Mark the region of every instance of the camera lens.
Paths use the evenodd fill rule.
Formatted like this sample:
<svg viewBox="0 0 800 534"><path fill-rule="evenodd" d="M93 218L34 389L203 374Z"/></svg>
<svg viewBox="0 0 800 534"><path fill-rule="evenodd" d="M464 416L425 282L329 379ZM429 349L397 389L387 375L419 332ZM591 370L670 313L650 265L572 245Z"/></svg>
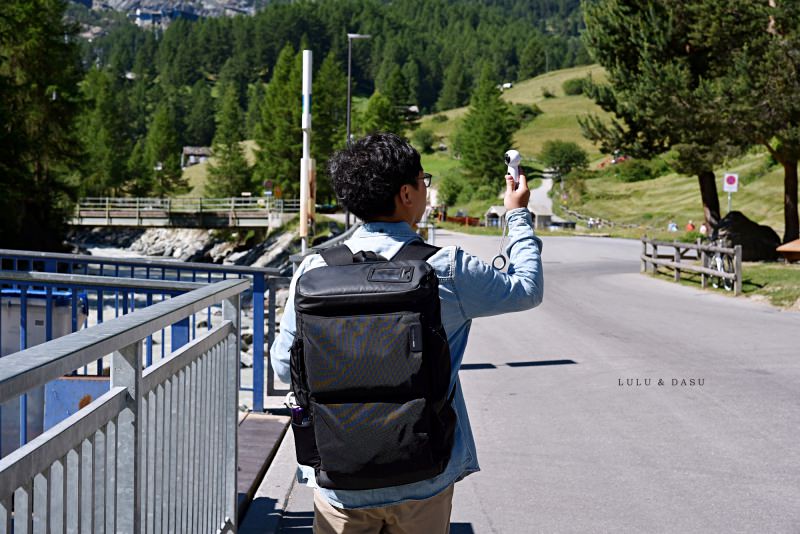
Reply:
<svg viewBox="0 0 800 534"><path fill-rule="evenodd" d="M508 165L510 162L511 157L507 154L505 154L505 163Z"/></svg>

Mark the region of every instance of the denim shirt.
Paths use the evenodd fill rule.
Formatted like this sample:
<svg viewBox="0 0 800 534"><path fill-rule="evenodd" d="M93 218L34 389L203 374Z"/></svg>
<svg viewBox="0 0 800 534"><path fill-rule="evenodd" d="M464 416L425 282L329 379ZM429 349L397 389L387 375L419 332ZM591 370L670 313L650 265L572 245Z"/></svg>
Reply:
<svg viewBox="0 0 800 534"><path fill-rule="evenodd" d="M436 495L467 475L479 471L475 444L458 375L467 342L472 319L533 308L543 301L543 277L540 254L542 242L533 232L530 213L526 208L507 211L509 237L506 252L510 259L506 274L455 246L444 247L427 260L438 275L442 322L449 341L451 360L450 390L456 389L453 404L457 417L453 448L448 465L441 474L433 478L410 484L370 490L334 490L319 488L322 497L336 507L351 509L387 506L409 500L422 500ZM354 252L369 250L391 259L406 242L420 238L406 223L371 222L363 224L345 244ZM306 258L298 268L291 282L289 295L280 326L280 332L271 348L271 363L276 374L284 383L290 383L290 350L296 331L294 300L296 281L303 272L326 264L318 254ZM297 480L317 489L313 467L299 465Z"/></svg>

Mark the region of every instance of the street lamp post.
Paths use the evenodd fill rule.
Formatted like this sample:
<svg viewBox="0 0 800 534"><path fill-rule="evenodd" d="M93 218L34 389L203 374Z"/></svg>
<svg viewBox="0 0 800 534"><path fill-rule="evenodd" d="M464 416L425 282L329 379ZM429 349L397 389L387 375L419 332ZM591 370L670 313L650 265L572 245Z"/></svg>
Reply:
<svg viewBox="0 0 800 534"><path fill-rule="evenodd" d="M349 146L351 141L351 88L352 66L352 39L368 39L372 36L367 34L347 33L348 43L348 65L347 88L347 102L346 125L346 145ZM350 215L349 210L346 210L346 228L350 228Z"/></svg>

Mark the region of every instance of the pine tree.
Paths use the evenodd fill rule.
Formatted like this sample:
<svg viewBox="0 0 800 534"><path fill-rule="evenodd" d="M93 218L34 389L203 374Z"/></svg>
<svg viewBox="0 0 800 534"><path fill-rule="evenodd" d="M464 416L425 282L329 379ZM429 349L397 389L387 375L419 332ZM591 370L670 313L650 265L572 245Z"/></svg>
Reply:
<svg viewBox="0 0 800 534"><path fill-rule="evenodd" d="M65 227L65 220L74 191L70 183L70 175L78 165L81 150L75 122L79 110L78 83L82 75L76 36L77 27L64 21L65 2L46 0L5 0L0 11L0 114L2 119L0 131L0 247L51 250L61 250Z"/></svg>
<svg viewBox="0 0 800 534"><path fill-rule="evenodd" d="M586 136L597 142L604 141L604 150L624 150L636 156L648 156L673 147L677 152L676 171L697 175L706 221L715 229L720 219L719 201L713 168L737 151L725 134L726 127L722 115L710 111L709 103L719 98L718 87L709 82L715 75L712 65L730 59L725 49L715 51L722 57L714 58L710 48L689 44L693 23L705 24L707 19L694 20L689 4L666 2L659 0L643 3L632 0L600 0L584 5L587 27L587 43L596 58L609 72L610 89L594 90L590 87L588 93L600 96L597 103L620 118L609 125L594 116L580 121Z"/></svg>
<svg viewBox="0 0 800 534"><path fill-rule="evenodd" d="M477 185L488 185L499 188L502 183L505 169L502 158L503 153L511 148L515 124L508 105L503 99L489 68L484 68L475 91L472 96L469 109L456 134L456 149L460 154L464 168Z"/></svg>
<svg viewBox="0 0 800 534"><path fill-rule="evenodd" d="M518 80L524 80L533 77L545 72L546 66L546 54L545 43L540 35L534 33L528 36L528 41L520 54L518 72Z"/></svg>
<svg viewBox="0 0 800 534"><path fill-rule="evenodd" d="M396 105L404 105L408 103L410 99L406 80L399 65L393 65L380 91L383 95Z"/></svg>
<svg viewBox="0 0 800 534"><path fill-rule="evenodd" d="M457 55L455 59L448 65L444 72L444 80L442 89L438 100L435 107L439 110L444 110L456 108L463 105L467 102L469 95L469 81L466 74L461 56Z"/></svg>
<svg viewBox="0 0 800 534"><path fill-rule="evenodd" d="M89 109L80 117L79 126L81 139L85 154L80 192L81 196L117 196L127 179L127 161L132 148L130 131L126 122L127 112L127 98L119 85L108 71L94 69L88 73L81 88Z"/></svg>
<svg viewBox="0 0 800 534"><path fill-rule="evenodd" d="M406 102L409 105L415 105L419 106L420 102L420 89L421 79L419 65L413 59L409 59L403 66L402 73L406 86L406 93L407 97Z"/></svg>
<svg viewBox="0 0 800 534"><path fill-rule="evenodd" d="M798 164L800 157L800 37L797 21L800 17L800 6L795 2L771 2L772 6L764 2L744 2L734 5L697 0L693 5L696 24L691 35L697 43L712 50L717 86L721 88L716 94L719 98L709 101L710 113L721 116L730 127L723 133L742 148L760 144L784 169L784 243L800 238L800 221L798 217ZM701 24L708 20L713 20L714 24Z"/></svg>
<svg viewBox="0 0 800 534"><path fill-rule="evenodd" d="M126 192L134 197L142 197L149 196L153 188L154 180L153 167L148 163L145 146L146 141L143 137L136 141L127 163L127 173L130 178L126 187Z"/></svg>
<svg viewBox="0 0 800 534"><path fill-rule="evenodd" d="M344 147L346 132L346 77L344 68L338 61L334 53L330 53L326 56L313 80L313 120L312 153L316 161L317 185L317 198L333 199L333 194L326 171L328 158L335 150Z"/></svg>
<svg viewBox="0 0 800 534"><path fill-rule="evenodd" d="M215 161L209 166L208 177L204 191L205 196L220 198L239 196L243 191L250 191L252 186L250 169L247 163L244 152L240 144L243 138L243 117L236 88L233 84L224 87L218 111L216 115L217 130L214 140L213 148Z"/></svg>
<svg viewBox="0 0 800 534"><path fill-rule="evenodd" d="M261 120L261 106L264 100L265 86L262 82L258 82L248 87L247 107L245 121L245 133L247 138L255 138L258 125Z"/></svg>
<svg viewBox="0 0 800 534"><path fill-rule="evenodd" d="M198 80L192 88L188 98L189 102L187 113L185 115L185 126L184 135L186 144L194 146L209 146L214 138L215 129L214 114L214 100L211 95L211 92L204 80Z"/></svg>
<svg viewBox="0 0 800 534"><path fill-rule="evenodd" d="M376 91L370 98L367 104L367 107L361 119L362 124L361 129L364 134L380 132L390 132L402 136L404 128L402 118L398 112L397 108L388 97Z"/></svg>
<svg viewBox="0 0 800 534"><path fill-rule="evenodd" d="M266 89L261 109L261 121L257 129L256 138L259 149L256 153L257 159L255 173L258 183L269 180L279 184L285 196L298 196L299 190L300 160L302 156L302 142L300 97L302 89L302 53L295 54L293 47L288 44L281 50L271 80Z"/></svg>
<svg viewBox="0 0 800 534"><path fill-rule="evenodd" d="M180 193L186 190L188 183L182 176L182 170L180 164L181 150L174 107L169 101L163 101L157 108L150 124L145 144L145 160L149 168L151 188L151 195L163 197L176 193Z"/></svg>

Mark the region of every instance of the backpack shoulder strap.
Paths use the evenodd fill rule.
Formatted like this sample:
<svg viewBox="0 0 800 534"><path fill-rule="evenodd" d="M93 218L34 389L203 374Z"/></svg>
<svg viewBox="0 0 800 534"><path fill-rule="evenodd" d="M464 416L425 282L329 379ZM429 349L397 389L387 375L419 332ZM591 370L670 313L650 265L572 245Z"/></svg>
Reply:
<svg viewBox="0 0 800 534"><path fill-rule="evenodd" d="M440 250L440 248L426 243L419 239L414 239L404 245L398 253L394 256L393 260L426 260Z"/></svg>
<svg viewBox="0 0 800 534"><path fill-rule="evenodd" d="M342 244L337 246L322 250L320 253L322 257L329 266L346 265L354 263L352 251L346 245Z"/></svg>
<svg viewBox="0 0 800 534"><path fill-rule="evenodd" d="M371 251L360 251L354 254L346 245L342 244L331 248L322 250L320 253L328 266L335 266L350 265L356 263L360 263L386 261L384 257L377 254Z"/></svg>

